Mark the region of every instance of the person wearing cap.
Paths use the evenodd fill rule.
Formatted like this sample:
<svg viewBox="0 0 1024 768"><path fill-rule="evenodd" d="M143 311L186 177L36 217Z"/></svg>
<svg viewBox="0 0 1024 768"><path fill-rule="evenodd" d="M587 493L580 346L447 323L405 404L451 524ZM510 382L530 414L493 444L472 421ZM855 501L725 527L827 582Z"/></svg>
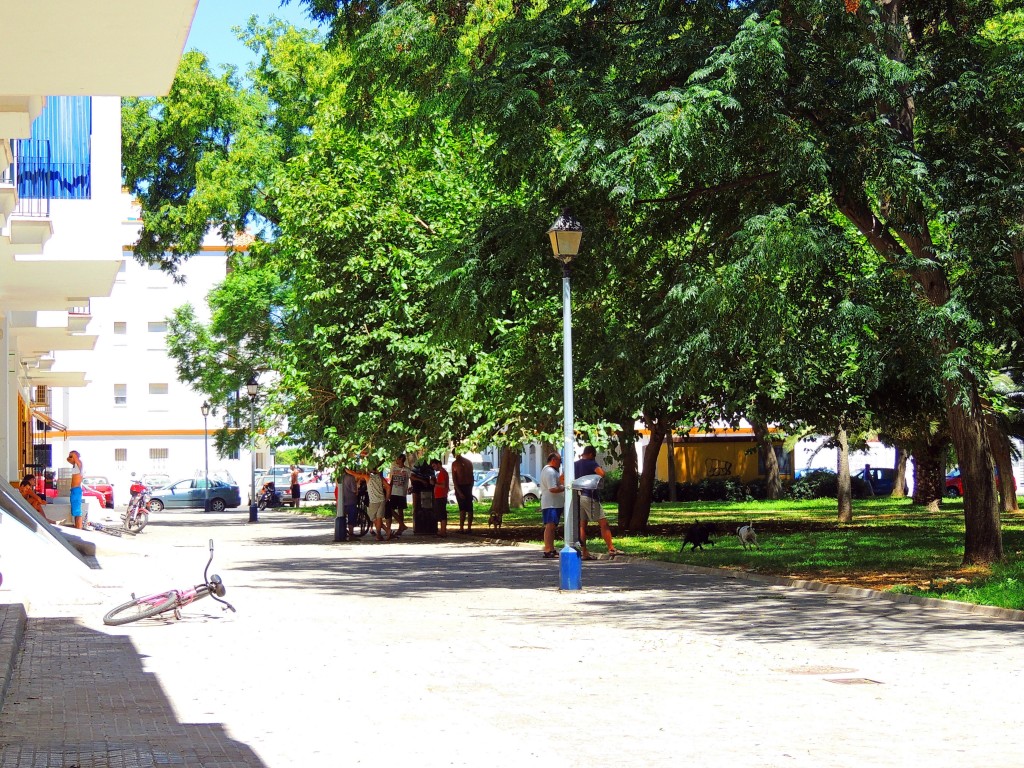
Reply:
<svg viewBox="0 0 1024 768"><path fill-rule="evenodd" d="M611 531L601 504L599 490L592 491L582 490L580 498L580 535L582 555L583 560L592 560L597 559L589 553L587 546L587 522L595 522L599 524L601 535L605 542L610 556L625 554L614 546ZM577 479L589 475L596 474L603 477L605 473L596 460L596 448L592 446L585 446L581 458L574 463L575 476Z"/></svg>

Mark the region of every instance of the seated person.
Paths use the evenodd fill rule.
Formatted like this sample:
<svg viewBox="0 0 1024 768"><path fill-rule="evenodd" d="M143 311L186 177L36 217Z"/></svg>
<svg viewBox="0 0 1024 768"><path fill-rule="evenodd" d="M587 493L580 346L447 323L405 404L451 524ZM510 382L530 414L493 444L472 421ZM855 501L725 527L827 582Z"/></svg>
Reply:
<svg viewBox="0 0 1024 768"><path fill-rule="evenodd" d="M56 521L48 518L45 514L44 509L45 503L35 491L35 476L32 474L26 474L21 481L19 488L21 494L30 505L50 524L56 524Z"/></svg>

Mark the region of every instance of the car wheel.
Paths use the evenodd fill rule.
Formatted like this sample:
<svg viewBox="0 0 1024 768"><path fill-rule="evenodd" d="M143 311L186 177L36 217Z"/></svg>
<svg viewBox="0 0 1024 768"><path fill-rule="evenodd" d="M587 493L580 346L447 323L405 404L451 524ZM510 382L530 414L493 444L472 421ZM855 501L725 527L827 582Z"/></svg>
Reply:
<svg viewBox="0 0 1024 768"><path fill-rule="evenodd" d="M210 511L220 513L218 512L223 512L226 508L226 504L224 500L220 498L212 498L209 503Z"/></svg>
<svg viewBox="0 0 1024 768"><path fill-rule="evenodd" d="M316 502L320 500L320 493L314 490L311 490L306 493L304 497L306 501Z"/></svg>
<svg viewBox="0 0 1024 768"><path fill-rule="evenodd" d="M959 498L960 494L957 488L953 486L947 486L945 490L945 495L950 498Z"/></svg>
<svg viewBox="0 0 1024 768"><path fill-rule="evenodd" d="M525 494L523 498L525 502L529 503L533 503L538 501L538 497L531 493L527 493L529 494Z"/></svg>
<svg viewBox="0 0 1024 768"><path fill-rule="evenodd" d="M152 499L147 503L147 508L153 513L158 513L163 511L165 507L164 503L158 499Z"/></svg>

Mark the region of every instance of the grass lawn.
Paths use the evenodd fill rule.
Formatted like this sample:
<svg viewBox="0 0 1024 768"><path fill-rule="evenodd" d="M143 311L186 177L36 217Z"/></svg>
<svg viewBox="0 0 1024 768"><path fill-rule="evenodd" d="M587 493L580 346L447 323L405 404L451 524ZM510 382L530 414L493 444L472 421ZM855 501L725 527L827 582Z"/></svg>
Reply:
<svg viewBox="0 0 1024 768"><path fill-rule="evenodd" d="M991 568L961 567L964 534L962 500L944 501L940 513L926 513L906 500L875 499L854 501L853 524L839 526L834 498L802 501L758 502L694 502L654 505L647 534L619 535L616 528L617 506L611 502L604 506L614 530L616 546L636 557L825 581L1005 607L1024 609L1024 513L1009 513L1002 518L1006 561ZM476 529L497 541L541 543L540 509L536 504L506 514L500 531L486 528L490 504L477 504ZM686 528L697 519L714 526L716 534L703 550L679 549ZM735 534L737 527L752 521L761 547L744 550ZM603 551L603 542L590 540L592 552ZM454 519L457 532L457 512L449 511L449 532ZM333 516L333 505L323 511Z"/></svg>

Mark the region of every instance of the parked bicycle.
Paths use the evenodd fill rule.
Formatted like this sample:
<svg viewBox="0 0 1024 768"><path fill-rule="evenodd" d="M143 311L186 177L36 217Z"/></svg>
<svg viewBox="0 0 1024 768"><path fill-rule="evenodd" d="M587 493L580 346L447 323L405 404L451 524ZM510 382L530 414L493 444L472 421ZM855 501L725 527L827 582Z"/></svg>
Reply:
<svg viewBox="0 0 1024 768"><path fill-rule="evenodd" d="M132 600L109 611L104 617L104 624L109 625L122 625L172 611L176 620L181 618L181 608L208 595L234 613L236 609L231 604L221 598L225 595L226 589L220 577L215 574L209 577L208 572L214 556L214 543L212 538L209 542L210 556L205 568L203 584L179 590L174 589L144 597L138 598L132 592Z"/></svg>
<svg viewBox="0 0 1024 768"><path fill-rule="evenodd" d="M123 528L128 531L141 532L149 522L149 515L150 489L140 482L136 481L130 486L131 496L126 512L122 516Z"/></svg>
<svg viewBox="0 0 1024 768"><path fill-rule="evenodd" d="M351 531L354 536L361 537L373 529L373 525L368 514L369 498L365 482L360 481L357 489L356 502L356 515L351 526Z"/></svg>

